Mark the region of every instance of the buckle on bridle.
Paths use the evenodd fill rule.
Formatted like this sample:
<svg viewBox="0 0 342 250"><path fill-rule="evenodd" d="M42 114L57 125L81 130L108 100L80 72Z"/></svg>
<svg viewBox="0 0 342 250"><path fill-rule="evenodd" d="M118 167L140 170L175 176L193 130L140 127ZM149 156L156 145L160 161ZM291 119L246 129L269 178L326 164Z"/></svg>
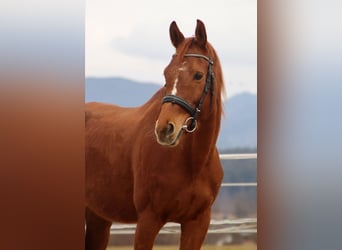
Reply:
<svg viewBox="0 0 342 250"><path fill-rule="evenodd" d="M191 133L195 131L197 127L197 120L193 117L188 117L185 121L182 127L186 132Z"/></svg>

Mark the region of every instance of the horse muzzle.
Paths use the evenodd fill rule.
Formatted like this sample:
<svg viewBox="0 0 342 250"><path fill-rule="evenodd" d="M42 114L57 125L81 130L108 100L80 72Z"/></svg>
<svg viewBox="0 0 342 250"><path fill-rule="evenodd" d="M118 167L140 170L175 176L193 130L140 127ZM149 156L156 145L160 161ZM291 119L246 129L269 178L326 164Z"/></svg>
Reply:
<svg viewBox="0 0 342 250"><path fill-rule="evenodd" d="M181 126L179 127L172 122L168 122L164 124L159 123L158 119L156 122L155 129L155 133L157 141L160 145L174 147L178 145L179 141L180 138L183 132L183 127Z"/></svg>

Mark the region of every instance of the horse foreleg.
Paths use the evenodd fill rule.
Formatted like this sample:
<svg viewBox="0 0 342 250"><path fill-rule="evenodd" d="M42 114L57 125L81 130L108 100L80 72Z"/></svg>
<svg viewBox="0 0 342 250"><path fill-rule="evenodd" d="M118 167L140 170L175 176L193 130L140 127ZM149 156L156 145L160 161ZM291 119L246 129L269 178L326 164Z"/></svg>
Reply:
<svg viewBox="0 0 342 250"><path fill-rule="evenodd" d="M134 250L151 250L153 247L154 241L159 231L165 223L164 223L157 217L152 213L150 212L144 212L143 214L139 214L135 236L134 245Z"/></svg>
<svg viewBox="0 0 342 250"><path fill-rule="evenodd" d="M86 209L86 228L85 245L85 249L88 250L105 250L108 244L110 228L112 223L100 217L88 209Z"/></svg>
<svg viewBox="0 0 342 250"><path fill-rule="evenodd" d="M205 238L210 222L210 209L207 209L206 211L201 214L196 218L193 220L188 221L181 224L181 237L180 250L199 250Z"/></svg>

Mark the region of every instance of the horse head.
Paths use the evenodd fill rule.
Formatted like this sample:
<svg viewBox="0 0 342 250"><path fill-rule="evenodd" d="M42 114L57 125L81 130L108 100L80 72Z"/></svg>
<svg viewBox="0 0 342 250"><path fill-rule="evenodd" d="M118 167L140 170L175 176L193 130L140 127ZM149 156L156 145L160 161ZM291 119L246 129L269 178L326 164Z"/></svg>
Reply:
<svg viewBox="0 0 342 250"><path fill-rule="evenodd" d="M164 71L164 74L166 83L164 87L166 95L163 97L160 113L155 125L155 132L158 143L165 146L177 146L183 133L192 133L197 129L198 121L206 118L213 108L214 84L214 73L213 68L215 62L213 60L216 55L215 51L207 41L207 36L204 24L198 19L194 37L185 38L175 22L171 23L169 32L171 41L177 52L172 57L171 61ZM202 109L206 111L201 113Z"/></svg>

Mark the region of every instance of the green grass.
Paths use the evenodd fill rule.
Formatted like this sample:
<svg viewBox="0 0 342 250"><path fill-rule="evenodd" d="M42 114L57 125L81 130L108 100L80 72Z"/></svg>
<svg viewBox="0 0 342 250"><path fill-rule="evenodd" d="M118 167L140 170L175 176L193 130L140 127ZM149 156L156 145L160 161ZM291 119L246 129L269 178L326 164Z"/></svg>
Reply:
<svg viewBox="0 0 342 250"><path fill-rule="evenodd" d="M236 245L216 246L204 246L200 249L203 250L256 250L257 248L257 246L253 243L245 243L240 245ZM180 248L177 246L156 246L152 249L155 250L177 250ZM108 247L107 250L132 250L133 248L133 246L126 246L122 247Z"/></svg>

